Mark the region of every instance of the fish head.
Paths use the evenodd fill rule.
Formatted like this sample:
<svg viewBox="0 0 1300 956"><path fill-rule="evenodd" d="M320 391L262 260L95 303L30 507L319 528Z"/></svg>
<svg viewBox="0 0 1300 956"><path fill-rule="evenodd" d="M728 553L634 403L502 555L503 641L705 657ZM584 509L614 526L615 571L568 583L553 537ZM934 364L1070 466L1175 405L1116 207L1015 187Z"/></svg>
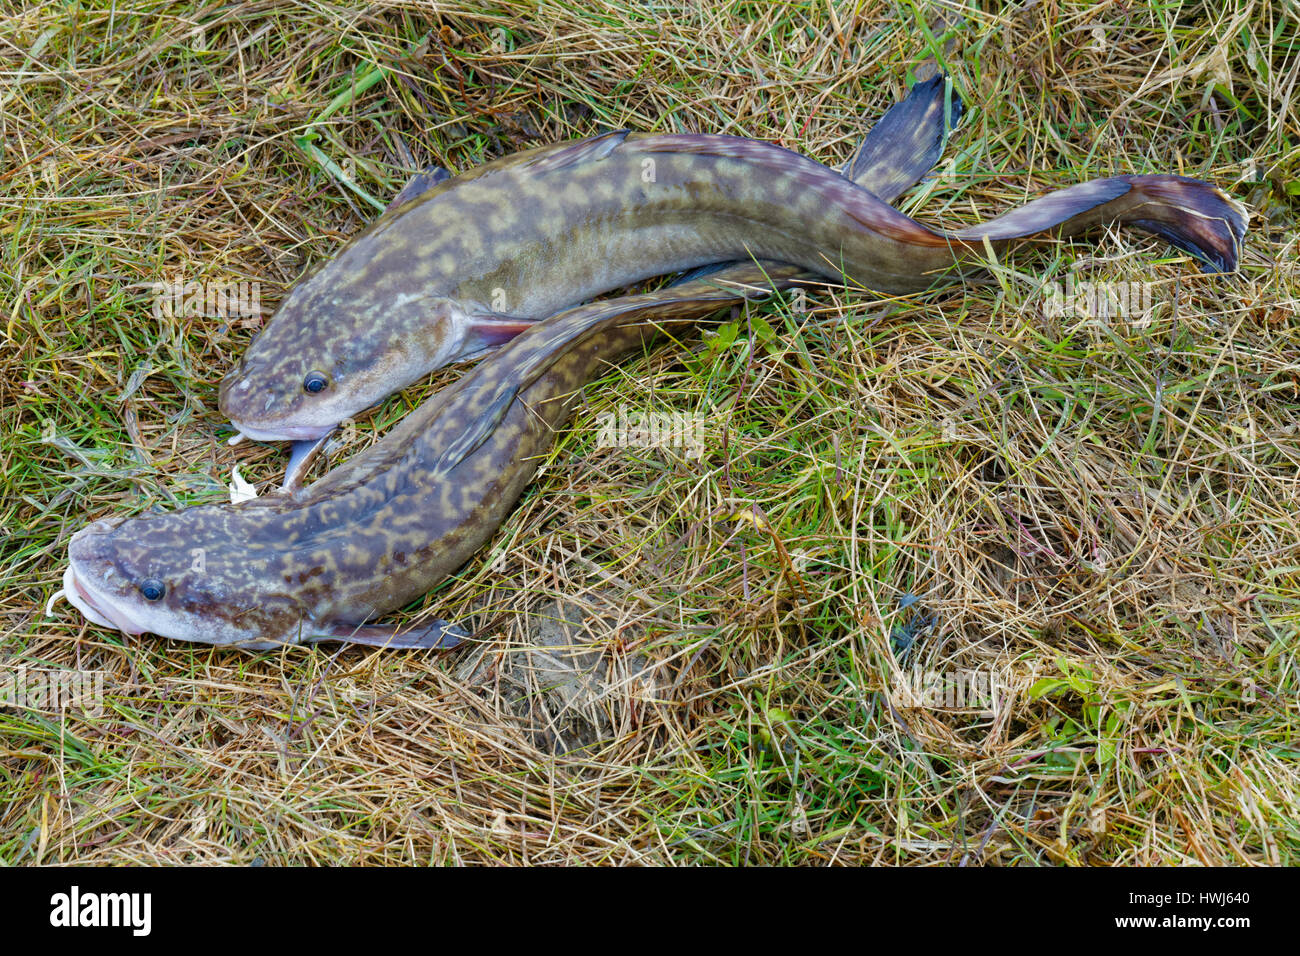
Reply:
<svg viewBox="0 0 1300 956"><path fill-rule="evenodd" d="M318 439L341 423L440 366L455 360L464 350L465 325L462 311L453 300L413 284L413 277L380 273L359 261L355 245L295 286L239 361L221 381L218 400L222 412L243 435L263 441Z"/></svg>
<svg viewBox="0 0 1300 956"><path fill-rule="evenodd" d="M97 521L75 533L69 543L68 562L63 581L63 594L92 623L134 635L149 633L178 640L253 649L300 643L309 619L287 589L275 590L276 577L243 552L230 548L227 533L234 509L202 506L179 512Z"/></svg>

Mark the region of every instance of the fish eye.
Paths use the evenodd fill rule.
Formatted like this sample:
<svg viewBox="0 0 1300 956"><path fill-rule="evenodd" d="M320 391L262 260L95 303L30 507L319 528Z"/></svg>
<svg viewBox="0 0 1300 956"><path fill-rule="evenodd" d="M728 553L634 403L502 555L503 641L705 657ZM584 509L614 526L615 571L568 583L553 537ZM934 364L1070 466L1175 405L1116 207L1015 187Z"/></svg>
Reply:
<svg viewBox="0 0 1300 956"><path fill-rule="evenodd" d="M165 588L162 582L156 579L148 579L141 583L139 590L142 596L149 601L156 601L162 598L165 592Z"/></svg>
<svg viewBox="0 0 1300 956"><path fill-rule="evenodd" d="M310 371L304 379L303 386L306 391L313 394L320 392L327 387L328 381L324 373L319 371Z"/></svg>

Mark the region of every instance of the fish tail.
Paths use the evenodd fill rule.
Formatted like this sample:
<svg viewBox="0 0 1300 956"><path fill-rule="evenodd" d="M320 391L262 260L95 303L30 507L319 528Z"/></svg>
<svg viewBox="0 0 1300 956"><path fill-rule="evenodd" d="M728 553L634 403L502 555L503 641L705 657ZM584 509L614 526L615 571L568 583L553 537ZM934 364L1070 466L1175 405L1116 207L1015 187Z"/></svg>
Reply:
<svg viewBox="0 0 1300 956"><path fill-rule="evenodd" d="M1134 187L1132 210L1124 221L1136 228L1158 235L1176 247L1200 259L1204 272L1232 272L1238 268L1241 246L1248 223L1249 214L1245 206L1207 182L1171 175L1128 176Z"/></svg>
<svg viewBox="0 0 1300 956"><path fill-rule="evenodd" d="M1249 219L1245 207L1208 182L1174 175L1134 175L1095 180L1053 192L994 219L949 234L951 238L977 246L986 240L996 245L1046 234L1062 237L1077 235L1096 227L1117 222L1157 235L1200 260L1204 272L1231 272L1237 269L1241 245Z"/></svg>
<svg viewBox="0 0 1300 956"><path fill-rule="evenodd" d="M892 203L904 192L916 184L938 162L948 135L963 113L963 102L947 81L946 75L940 74L930 79L916 83L903 100L891 106L865 135L852 157L840 170L843 175L887 203ZM700 266L685 273L671 284L675 287L727 270L731 264L720 262Z"/></svg>
<svg viewBox="0 0 1300 956"><path fill-rule="evenodd" d="M964 104L943 73L916 83L904 99L890 108L866 135L854 155L841 170L844 176L867 189L886 202L891 203L921 179L939 160L949 132L955 127L963 112Z"/></svg>

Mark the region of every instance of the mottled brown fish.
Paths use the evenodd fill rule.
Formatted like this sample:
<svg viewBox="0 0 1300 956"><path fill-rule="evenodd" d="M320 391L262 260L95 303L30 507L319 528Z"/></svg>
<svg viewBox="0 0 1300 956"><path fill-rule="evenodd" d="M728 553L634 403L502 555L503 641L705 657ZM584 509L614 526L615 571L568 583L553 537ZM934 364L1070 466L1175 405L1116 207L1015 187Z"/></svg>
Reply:
<svg viewBox="0 0 1300 956"><path fill-rule="evenodd" d="M220 388L220 407L242 433L260 439L311 439L432 370L513 336L534 320L574 302L650 277L731 260L769 259L795 264L822 276L888 294L913 293L969 273L983 257L1019 239L1076 234L1115 221L1158 234L1218 271L1233 271L1247 220L1241 206L1208 183L1176 176L1144 175L1101 179L1054 192L986 223L949 232L922 225L839 173L779 146L731 136L615 132L506 157L434 186L387 212L325 264L297 284Z"/></svg>
<svg viewBox="0 0 1300 956"><path fill-rule="evenodd" d="M575 390L607 358L642 341L649 328L626 327L629 323L697 317L739 300L746 289L783 287L807 276L793 266L740 264L652 295L617 299L576 308L534 327L458 382L434 395L377 444L305 489L231 506L202 506L171 514L98 521L72 537L62 593L94 623L134 633L149 631L174 638L249 648L332 639L397 647L435 647L453 644L460 634L441 621L407 634L366 622L422 594L462 563L492 534L532 476L553 432L567 417ZM930 82L893 108L864 140L848 172L887 199L896 198L936 162L945 130L942 88ZM899 120L909 133L898 135Z"/></svg>
<svg viewBox="0 0 1300 956"><path fill-rule="evenodd" d="M391 647L447 647L465 635L442 620L405 633L369 622L422 596L460 566L494 534L530 480L576 404L582 385L612 358L643 343L656 330L643 319L672 324L694 319L742 299L746 291L710 276L650 294L611 299L573 309L535 325L455 383L433 395L381 441L305 489L231 505L198 506L176 512L94 522L71 537L62 593L92 622L133 634L149 632L175 639L254 649L327 640ZM753 290L785 286L807 275L796 267L772 264L728 270Z"/></svg>
<svg viewBox="0 0 1300 956"><path fill-rule="evenodd" d="M843 174L884 202L891 204L937 163L948 134L960 118L964 106L942 74L914 85L903 100L890 107L866 134L855 153L842 169ZM446 170L432 166L412 179L391 202L390 211L450 178ZM292 487L323 444L323 439L296 441L286 472L285 487ZM490 323L491 339L504 341L532 323ZM348 390L365 376L333 382L331 400L349 402ZM725 263L696 269L686 279L709 273L726 280ZM455 188L483 174L484 166L452 181L447 188ZM309 403L310 389L302 400Z"/></svg>
<svg viewBox="0 0 1300 956"><path fill-rule="evenodd" d="M376 445L305 489L231 506L202 506L169 514L100 521L80 531L71 539L63 592L95 624L247 649L335 639L388 647L448 647L464 635L444 621L403 633L372 621L422 595L459 566L496 531L570 413L581 385L616 355L643 344L655 323L686 322L744 298L743 285L759 292L807 279L808 274L793 264L731 266L720 276L698 279L648 295L625 297L573 308L533 327L453 385L437 393ZM998 220L1008 230L1106 221L1117 211L1149 229L1204 250L1227 249L1233 263L1244 220L1197 216L1188 197L1209 202L1206 184L1169 177L1135 177L1061 191ZM841 185L846 206L864 203ZM1127 203L1100 198L1120 190ZM821 175L800 166L795 177ZM1229 199L1214 200L1235 213Z"/></svg>

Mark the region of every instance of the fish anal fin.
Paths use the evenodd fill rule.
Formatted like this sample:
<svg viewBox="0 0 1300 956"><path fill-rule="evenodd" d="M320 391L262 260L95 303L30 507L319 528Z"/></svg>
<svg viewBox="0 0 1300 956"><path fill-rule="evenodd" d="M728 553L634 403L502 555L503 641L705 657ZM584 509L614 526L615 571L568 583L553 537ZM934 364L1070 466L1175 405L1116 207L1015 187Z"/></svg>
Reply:
<svg viewBox="0 0 1300 956"><path fill-rule="evenodd" d="M700 266L683 273L672 282L669 286L677 286L709 276L721 273L736 265L746 265L746 263L724 262L718 262Z"/></svg>

